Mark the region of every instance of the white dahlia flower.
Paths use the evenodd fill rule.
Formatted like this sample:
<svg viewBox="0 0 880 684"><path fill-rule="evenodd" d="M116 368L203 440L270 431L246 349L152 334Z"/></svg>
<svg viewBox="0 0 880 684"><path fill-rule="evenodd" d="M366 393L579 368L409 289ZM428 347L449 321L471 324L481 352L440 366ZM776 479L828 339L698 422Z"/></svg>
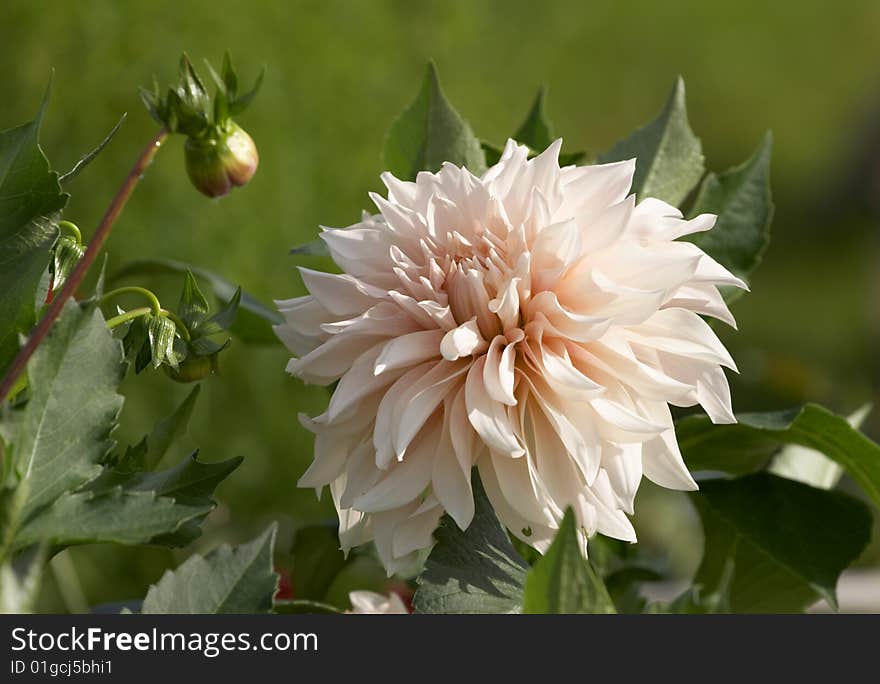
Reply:
<svg viewBox="0 0 880 684"><path fill-rule="evenodd" d="M358 590L349 593L349 599L352 606L352 610L347 612L354 614L409 614L409 611L400 596L396 593L392 592L387 595L365 590Z"/></svg>
<svg viewBox="0 0 880 684"><path fill-rule="evenodd" d="M696 489L679 451L669 407L700 404L716 424L734 422L724 366L736 370L733 360L701 315L735 323L716 286L745 284L694 245L676 238L712 228L716 216L705 214L686 221L679 210L660 200L629 194L636 160L581 167L559 167L560 140L529 161L527 148L509 140L500 161L480 177L451 164L406 183L384 173L388 196L371 195L380 212L346 229L325 229L322 236L342 275L300 269L310 295L277 303L287 320L276 331L295 354L287 370L309 383L338 383L325 413L302 421L316 435L314 461L298 484L319 489L328 484L339 514L341 546L345 549L373 540L390 574L432 543L432 535L444 510L465 530L474 513L470 471L476 466L488 497L501 521L518 537L542 551L549 545L568 505L574 508L584 540L597 531L620 540L636 541L629 515L642 475L667 488Z"/></svg>

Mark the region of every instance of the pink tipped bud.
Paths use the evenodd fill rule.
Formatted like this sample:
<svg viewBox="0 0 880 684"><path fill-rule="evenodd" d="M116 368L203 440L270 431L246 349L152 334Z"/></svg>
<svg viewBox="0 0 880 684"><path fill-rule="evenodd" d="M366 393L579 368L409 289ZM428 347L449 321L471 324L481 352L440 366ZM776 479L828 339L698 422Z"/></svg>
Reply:
<svg viewBox="0 0 880 684"><path fill-rule="evenodd" d="M233 187L246 185L256 172L259 161L258 151L253 140L243 129L230 121L216 137L188 138L185 145L185 158L188 175L194 186L201 192L210 197L218 197L228 194Z"/></svg>

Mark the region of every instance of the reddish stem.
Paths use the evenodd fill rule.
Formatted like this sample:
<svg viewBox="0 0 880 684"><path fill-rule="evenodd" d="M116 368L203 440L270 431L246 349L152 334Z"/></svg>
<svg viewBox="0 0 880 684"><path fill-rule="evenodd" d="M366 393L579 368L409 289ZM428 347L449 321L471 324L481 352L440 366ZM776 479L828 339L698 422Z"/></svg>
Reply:
<svg viewBox="0 0 880 684"><path fill-rule="evenodd" d="M47 310L12 363L0 384L0 404L5 400L33 354L46 336L54 323L60 315L66 301L74 295L107 239L115 222L142 176L167 136L168 132L163 129L156 135L142 151L128 175L111 202L95 232L82 259L78 262L60 291L53 298Z"/></svg>

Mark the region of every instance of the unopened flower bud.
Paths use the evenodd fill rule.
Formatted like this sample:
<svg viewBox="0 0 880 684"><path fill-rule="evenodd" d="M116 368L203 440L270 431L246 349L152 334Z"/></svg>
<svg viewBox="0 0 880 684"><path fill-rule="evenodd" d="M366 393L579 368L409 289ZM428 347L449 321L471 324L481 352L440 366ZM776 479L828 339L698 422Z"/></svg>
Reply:
<svg viewBox="0 0 880 684"><path fill-rule="evenodd" d="M201 356L191 354L175 369L169 366L165 366L164 370L167 376L176 382L185 383L195 382L203 379L209 375L217 372L218 366L217 355Z"/></svg>
<svg viewBox="0 0 880 684"><path fill-rule="evenodd" d="M82 257L84 253L84 247L73 237L65 235L58 239L54 251L52 267L52 285L55 290L59 289L64 283L71 272Z"/></svg>
<svg viewBox="0 0 880 684"><path fill-rule="evenodd" d="M250 135L239 126L230 120L216 134L198 138L188 137L185 146L185 156L187 173L194 186L201 192L211 198L226 195L233 187L246 185L255 173L259 162L258 151Z"/></svg>

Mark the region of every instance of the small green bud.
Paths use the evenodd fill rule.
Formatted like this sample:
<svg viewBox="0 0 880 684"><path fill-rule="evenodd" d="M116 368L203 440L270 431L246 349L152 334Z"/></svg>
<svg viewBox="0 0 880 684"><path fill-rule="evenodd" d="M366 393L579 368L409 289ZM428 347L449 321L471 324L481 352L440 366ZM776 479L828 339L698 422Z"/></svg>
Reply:
<svg viewBox="0 0 880 684"><path fill-rule="evenodd" d="M187 173L194 186L201 192L210 197L218 197L228 194L234 187L246 185L256 172L259 161L258 151L250 135L234 122L229 119L225 126L215 134L201 138L188 138L185 144L185 157Z"/></svg>
<svg viewBox="0 0 880 684"><path fill-rule="evenodd" d="M174 351L174 341L177 334L177 328L173 321L163 315L151 315L148 325L148 334L152 357L152 366L157 368L164 363L176 366L177 360Z"/></svg>
<svg viewBox="0 0 880 684"><path fill-rule="evenodd" d="M52 286L57 291L64 283L84 254L84 248L74 237L67 235L62 235L57 242L54 251L52 266Z"/></svg>
<svg viewBox="0 0 880 684"><path fill-rule="evenodd" d="M191 354L175 369L169 366L164 366L164 371L168 377L177 382L184 383L196 382L203 379L209 375L217 372L218 368L218 359L216 354L208 356L200 356Z"/></svg>

